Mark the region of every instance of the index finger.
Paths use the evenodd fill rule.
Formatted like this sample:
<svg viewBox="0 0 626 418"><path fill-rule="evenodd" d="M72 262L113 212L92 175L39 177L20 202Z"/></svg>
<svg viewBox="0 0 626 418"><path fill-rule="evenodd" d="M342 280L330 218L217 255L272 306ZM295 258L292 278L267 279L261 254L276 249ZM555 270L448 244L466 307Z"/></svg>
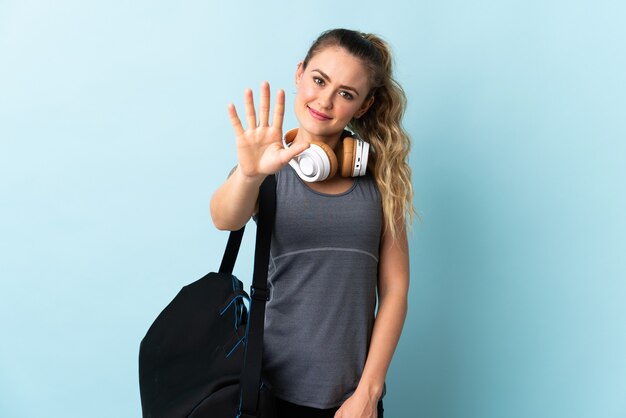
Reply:
<svg viewBox="0 0 626 418"><path fill-rule="evenodd" d="M280 89L277 94L276 103L272 121L272 126L282 131L282 126L284 117L285 101L285 95L284 90Z"/></svg>

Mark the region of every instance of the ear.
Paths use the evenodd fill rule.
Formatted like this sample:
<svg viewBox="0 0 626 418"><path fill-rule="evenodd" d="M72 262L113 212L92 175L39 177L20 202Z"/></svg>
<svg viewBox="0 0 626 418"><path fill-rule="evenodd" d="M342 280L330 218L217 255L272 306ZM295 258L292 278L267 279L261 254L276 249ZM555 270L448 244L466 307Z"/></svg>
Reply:
<svg viewBox="0 0 626 418"><path fill-rule="evenodd" d="M298 85L301 79L304 72L303 63L303 61L300 61L297 66L297 69L295 75L295 82L296 86Z"/></svg>
<svg viewBox="0 0 626 418"><path fill-rule="evenodd" d="M373 94L371 96L364 101L359 110L355 113L354 117L358 119L359 118L361 117L367 112L374 102L375 98Z"/></svg>

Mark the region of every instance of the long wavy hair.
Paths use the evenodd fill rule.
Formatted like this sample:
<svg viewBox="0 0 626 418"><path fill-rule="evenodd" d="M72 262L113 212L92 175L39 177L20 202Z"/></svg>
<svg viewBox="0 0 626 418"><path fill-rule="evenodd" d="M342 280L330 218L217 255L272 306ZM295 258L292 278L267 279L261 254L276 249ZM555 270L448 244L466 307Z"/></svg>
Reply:
<svg viewBox="0 0 626 418"><path fill-rule="evenodd" d="M398 237L399 227L410 224L415 212L412 202L413 192L411 181L411 169L408 163L408 155L410 151L410 138L402 125L407 99L403 89L393 77L392 58L390 46L377 35L345 29L332 29L321 34L311 46L303 62L304 69L314 55L329 47L340 47L361 60L369 71L371 88L366 100L372 95L374 99L372 106L359 118L354 118L347 127L371 144L371 149L368 167L373 174L381 194L385 230L394 238Z"/></svg>

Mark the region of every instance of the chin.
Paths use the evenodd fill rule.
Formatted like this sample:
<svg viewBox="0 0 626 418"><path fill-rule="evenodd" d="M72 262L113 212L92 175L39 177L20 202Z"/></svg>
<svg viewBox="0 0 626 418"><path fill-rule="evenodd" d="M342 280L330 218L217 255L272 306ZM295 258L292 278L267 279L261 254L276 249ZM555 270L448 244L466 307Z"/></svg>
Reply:
<svg viewBox="0 0 626 418"><path fill-rule="evenodd" d="M299 128L307 132L311 135L315 136L326 137L335 135L339 135L343 131L344 127L338 127L334 125L328 125L324 126L323 124L316 121L299 120Z"/></svg>

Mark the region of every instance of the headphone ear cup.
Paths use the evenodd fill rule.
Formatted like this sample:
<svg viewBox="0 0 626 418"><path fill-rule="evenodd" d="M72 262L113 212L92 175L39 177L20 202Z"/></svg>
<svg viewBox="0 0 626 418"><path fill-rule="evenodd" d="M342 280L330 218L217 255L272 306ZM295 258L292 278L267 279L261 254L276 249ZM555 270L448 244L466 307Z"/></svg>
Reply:
<svg viewBox="0 0 626 418"><path fill-rule="evenodd" d="M366 173L370 145L361 139L350 136L346 136L343 140L339 148L339 168L341 176L346 177L355 177L364 176Z"/></svg>
<svg viewBox="0 0 626 418"><path fill-rule="evenodd" d="M355 153L355 146L356 146L354 138L350 137L345 137L342 142L340 148L339 146L338 155L340 175L343 177L351 177L353 176Z"/></svg>
<svg viewBox="0 0 626 418"><path fill-rule="evenodd" d="M307 182L311 182L322 181L335 175L338 169L338 162L335 153L329 146L322 142L315 141L311 141L310 147L289 161L289 165L293 168L301 179ZM283 145L286 149L293 142L298 132L297 128L287 132L283 138Z"/></svg>
<svg viewBox="0 0 626 418"><path fill-rule="evenodd" d="M330 169L329 173L327 178L333 177L337 172L338 166L337 158L333 150L325 143L316 141L312 141L310 146L316 146L320 148L326 156L329 163Z"/></svg>

